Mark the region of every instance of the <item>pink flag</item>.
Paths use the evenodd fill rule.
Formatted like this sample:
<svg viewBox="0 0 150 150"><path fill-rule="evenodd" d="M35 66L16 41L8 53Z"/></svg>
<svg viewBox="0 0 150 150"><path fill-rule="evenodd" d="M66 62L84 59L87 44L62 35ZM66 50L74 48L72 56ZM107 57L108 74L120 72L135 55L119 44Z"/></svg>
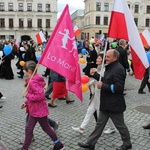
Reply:
<svg viewBox="0 0 150 150"><path fill-rule="evenodd" d="M68 90L76 94L76 96L82 101L81 79L80 68L78 61L78 55L76 43L75 39L74 32L71 19L69 12L69 7L67 4L66 6L60 17L56 26L49 40L41 57L39 63L52 70L60 74L66 78L67 84L66 82L67 88Z"/></svg>
<svg viewBox="0 0 150 150"><path fill-rule="evenodd" d="M44 42L46 42L46 40L42 31L41 31L37 34L36 35L37 43L40 44Z"/></svg>
<svg viewBox="0 0 150 150"><path fill-rule="evenodd" d="M145 69L148 68L149 64L146 56L144 48L139 35L138 31L131 13L127 4L126 0L114 0L114 5L113 10L111 16L110 24L109 26L108 37L115 38L121 38L126 40L129 41L130 46L131 50L132 59L133 63L134 71L135 78L139 79L143 79L142 78L145 72Z"/></svg>

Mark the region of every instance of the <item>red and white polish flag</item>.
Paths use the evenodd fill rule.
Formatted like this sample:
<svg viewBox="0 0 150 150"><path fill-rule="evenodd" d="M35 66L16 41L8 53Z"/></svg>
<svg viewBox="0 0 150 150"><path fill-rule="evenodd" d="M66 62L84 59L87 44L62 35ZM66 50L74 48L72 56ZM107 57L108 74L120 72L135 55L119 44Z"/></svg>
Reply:
<svg viewBox="0 0 150 150"><path fill-rule="evenodd" d="M46 40L42 31L41 31L37 34L36 35L36 39L38 44L40 44L44 42L46 42Z"/></svg>
<svg viewBox="0 0 150 150"><path fill-rule="evenodd" d="M73 27L74 31L74 35L77 36L81 33L81 31L76 24L72 25L75 27Z"/></svg>
<svg viewBox="0 0 150 150"><path fill-rule="evenodd" d="M126 0L114 0L114 5L113 10L111 14L111 18L109 27L108 36L108 37L113 38L124 39L128 41L129 41L131 50L132 60L134 69L134 73L135 77L136 78L141 80L142 79L145 72L145 69L149 67L148 59L147 59L145 51L141 40L136 26L132 15L128 6Z"/></svg>
<svg viewBox="0 0 150 150"><path fill-rule="evenodd" d="M144 46L145 47L146 47L150 46L150 31L149 33L148 29L146 29L141 33L140 34L140 35L142 42Z"/></svg>

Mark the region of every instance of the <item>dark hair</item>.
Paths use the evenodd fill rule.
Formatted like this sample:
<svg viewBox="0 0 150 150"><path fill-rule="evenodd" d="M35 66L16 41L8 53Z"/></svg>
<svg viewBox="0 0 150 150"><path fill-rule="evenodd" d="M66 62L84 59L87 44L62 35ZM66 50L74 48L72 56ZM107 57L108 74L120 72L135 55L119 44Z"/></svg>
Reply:
<svg viewBox="0 0 150 150"><path fill-rule="evenodd" d="M103 60L104 55L105 54L100 53L96 56L99 57L100 56Z"/></svg>
<svg viewBox="0 0 150 150"><path fill-rule="evenodd" d="M27 71L30 70L34 72L34 71L36 67L36 63L33 61L29 61L25 62L25 63L23 67L23 70Z"/></svg>

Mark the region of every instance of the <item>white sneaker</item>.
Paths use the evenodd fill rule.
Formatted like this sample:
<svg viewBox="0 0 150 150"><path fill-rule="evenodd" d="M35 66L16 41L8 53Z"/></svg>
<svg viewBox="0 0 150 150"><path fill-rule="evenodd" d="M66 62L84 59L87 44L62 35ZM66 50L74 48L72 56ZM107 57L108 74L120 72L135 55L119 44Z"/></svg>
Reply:
<svg viewBox="0 0 150 150"><path fill-rule="evenodd" d="M115 129L111 129L109 128L105 131L103 132L106 134L110 134L115 133Z"/></svg>
<svg viewBox="0 0 150 150"><path fill-rule="evenodd" d="M81 133L85 132L78 127L77 128L73 127L72 128L73 130L77 132L83 134Z"/></svg>
<svg viewBox="0 0 150 150"><path fill-rule="evenodd" d="M2 100L6 99L6 97L2 96L0 99Z"/></svg>

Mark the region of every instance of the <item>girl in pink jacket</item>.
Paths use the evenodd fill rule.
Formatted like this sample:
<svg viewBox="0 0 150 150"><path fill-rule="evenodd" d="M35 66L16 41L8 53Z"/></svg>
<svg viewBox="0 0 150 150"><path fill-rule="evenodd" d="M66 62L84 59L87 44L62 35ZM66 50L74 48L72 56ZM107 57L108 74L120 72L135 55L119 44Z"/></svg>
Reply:
<svg viewBox="0 0 150 150"><path fill-rule="evenodd" d="M55 145L54 146L53 150L64 150L64 146L63 145L57 137L55 133L51 127L49 126L48 119L47 117L49 113L48 108L45 97L44 91L44 87L46 84L43 77L42 77L36 73L33 75L34 69L35 71L36 65L36 63L32 61L27 61L23 67L24 76L31 78L28 84L30 84L25 92L23 92L23 97L26 97L26 101L22 104L21 108L23 109L24 108L28 105L28 107L30 111L30 113L27 125L26 124L25 135L25 140L23 145L22 150L28 150L32 140L33 132L35 126L37 122L39 123L45 133L47 133L54 142ZM33 76L32 78L32 74Z"/></svg>

